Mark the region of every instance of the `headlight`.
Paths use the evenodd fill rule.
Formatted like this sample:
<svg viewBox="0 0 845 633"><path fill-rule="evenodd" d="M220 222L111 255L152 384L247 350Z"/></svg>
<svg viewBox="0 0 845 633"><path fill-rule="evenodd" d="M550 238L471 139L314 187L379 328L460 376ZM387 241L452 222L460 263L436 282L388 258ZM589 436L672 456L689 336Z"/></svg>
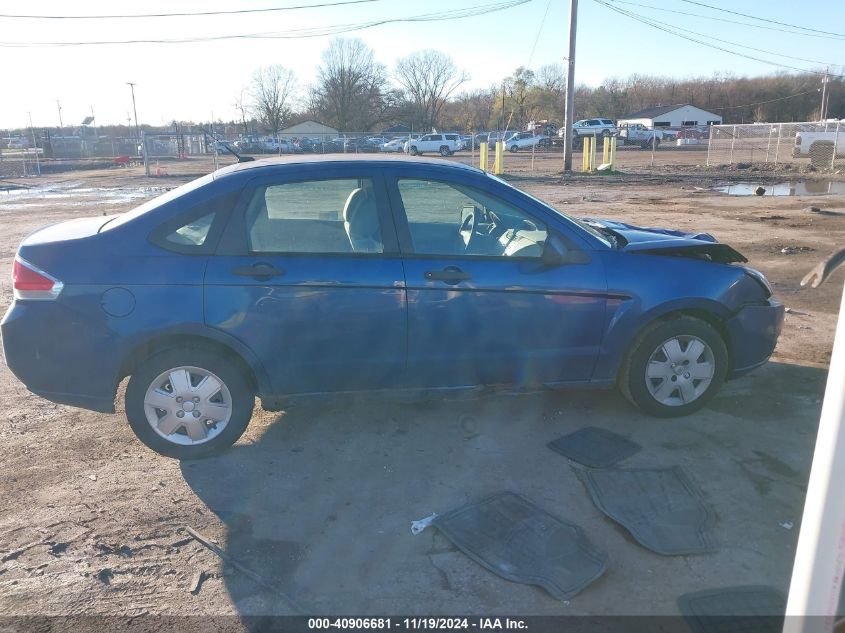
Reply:
<svg viewBox="0 0 845 633"><path fill-rule="evenodd" d="M764 275L759 271L755 269L748 267L743 267L746 273L761 285L766 291L768 297L773 295L773 289L771 285Z"/></svg>

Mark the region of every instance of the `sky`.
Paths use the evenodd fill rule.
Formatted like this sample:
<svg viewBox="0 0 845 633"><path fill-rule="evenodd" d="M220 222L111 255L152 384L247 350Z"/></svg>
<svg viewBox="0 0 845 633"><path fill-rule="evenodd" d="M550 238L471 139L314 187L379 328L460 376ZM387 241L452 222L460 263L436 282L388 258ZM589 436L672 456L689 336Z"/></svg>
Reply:
<svg viewBox="0 0 845 633"><path fill-rule="evenodd" d="M351 5L238 15L118 19L40 19L0 17L0 129L28 126L30 113L35 128L59 126L59 105L64 126L79 125L86 116L95 115L95 125L126 123L133 106L128 82L134 82L139 122L160 125L174 121L236 120L235 99L249 84L254 69L278 63L296 72L301 95L314 78L321 54L333 36L292 39L233 39L173 44L112 44L91 46L31 47L8 46L15 43L191 38L279 32L360 23L499 4L505 0L373 0ZM803 30L804 36L670 12L682 12L780 29L785 27L725 13L682 0L579 0L575 82L597 85L609 77L624 77L634 73L683 77L729 73L745 77L789 70L761 60L798 68L821 70L830 63L832 72L845 74L845 38ZM374 50L376 59L391 69L400 57L425 48L444 50L471 78L464 88L483 88L499 83L517 67L564 63L568 49L569 0L532 0L498 12L455 20L386 24L342 35L361 38ZM0 15L89 15L187 12L300 6L328 2L332 0L149 0L137 4L96 0L5 0L0 3ZM811 29L845 33L840 0L803 0L799 13L793 0L700 0L705 4ZM749 59L677 37L607 8L600 1L648 18L673 29L687 29L685 35L759 59ZM741 50L736 44L767 51Z"/></svg>

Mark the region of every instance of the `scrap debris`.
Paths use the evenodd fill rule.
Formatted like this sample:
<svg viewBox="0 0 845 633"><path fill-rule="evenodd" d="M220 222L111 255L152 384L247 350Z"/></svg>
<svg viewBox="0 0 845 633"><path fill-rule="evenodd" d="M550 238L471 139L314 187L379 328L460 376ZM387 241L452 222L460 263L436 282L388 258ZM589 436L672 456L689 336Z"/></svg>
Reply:
<svg viewBox="0 0 845 633"><path fill-rule="evenodd" d="M417 535L423 531L433 523L437 516L436 512L422 519L411 522L411 531L413 535Z"/></svg>
<svg viewBox="0 0 845 633"><path fill-rule="evenodd" d="M216 545L210 540L189 526L183 527L192 537L219 557L228 565L236 569L246 576L283 599L292 607L294 611L300 614L307 612L299 604L274 584L256 572L248 568L225 552L223 549Z"/></svg>

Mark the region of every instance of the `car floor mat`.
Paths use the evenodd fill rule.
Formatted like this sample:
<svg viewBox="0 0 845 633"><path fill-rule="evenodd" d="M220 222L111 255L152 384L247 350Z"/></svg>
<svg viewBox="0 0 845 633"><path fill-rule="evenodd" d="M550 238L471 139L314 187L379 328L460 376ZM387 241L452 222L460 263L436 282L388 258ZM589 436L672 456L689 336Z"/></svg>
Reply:
<svg viewBox="0 0 845 633"><path fill-rule="evenodd" d="M640 445L614 432L598 427L585 427L548 443L548 447L573 461L592 468L606 468L630 457L642 449Z"/></svg>
<svg viewBox="0 0 845 633"><path fill-rule="evenodd" d="M603 574L607 567L607 554L591 543L580 527L560 520L517 494L502 492L438 516L433 523L454 545L468 556L494 573L514 582L539 585L560 601L570 599Z"/></svg>
<svg viewBox="0 0 845 633"><path fill-rule="evenodd" d="M578 475L589 492L596 506L605 514L626 528L641 545L657 553L665 555L680 555L706 553L718 549L710 530L714 515L702 499L702 494L680 467L659 469L596 469L579 471Z"/></svg>
<svg viewBox="0 0 845 633"><path fill-rule="evenodd" d="M738 586L706 590L682 595L677 600L678 606L685 620L694 633L778 633L782 630L786 605L783 595L774 588L766 586Z"/></svg>

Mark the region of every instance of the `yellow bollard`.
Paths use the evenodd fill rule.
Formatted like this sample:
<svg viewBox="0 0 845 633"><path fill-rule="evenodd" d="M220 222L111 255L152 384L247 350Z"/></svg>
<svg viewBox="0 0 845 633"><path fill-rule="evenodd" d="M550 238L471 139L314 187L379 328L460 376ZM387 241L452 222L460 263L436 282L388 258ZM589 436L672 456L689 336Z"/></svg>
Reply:
<svg viewBox="0 0 845 633"><path fill-rule="evenodd" d="M497 141L495 147L494 175L500 175L503 170L504 141Z"/></svg>
<svg viewBox="0 0 845 633"><path fill-rule="evenodd" d="M615 165L617 145L617 137L613 136L615 137L611 137L610 152L610 170L615 172Z"/></svg>
<svg viewBox="0 0 845 633"><path fill-rule="evenodd" d="M593 137L591 145L590 162L590 173L596 171L597 165L597 137Z"/></svg>
<svg viewBox="0 0 845 633"><path fill-rule="evenodd" d="M610 137L603 137L603 155L602 164L606 164L609 162L610 144Z"/></svg>
<svg viewBox="0 0 845 633"><path fill-rule="evenodd" d="M483 142L479 144L479 156L480 160L479 164L479 168L484 171L487 171L488 167L488 142Z"/></svg>
<svg viewBox="0 0 845 633"><path fill-rule="evenodd" d="M590 152L590 137L584 137L582 144L582 171L587 174L590 170L589 160Z"/></svg>

